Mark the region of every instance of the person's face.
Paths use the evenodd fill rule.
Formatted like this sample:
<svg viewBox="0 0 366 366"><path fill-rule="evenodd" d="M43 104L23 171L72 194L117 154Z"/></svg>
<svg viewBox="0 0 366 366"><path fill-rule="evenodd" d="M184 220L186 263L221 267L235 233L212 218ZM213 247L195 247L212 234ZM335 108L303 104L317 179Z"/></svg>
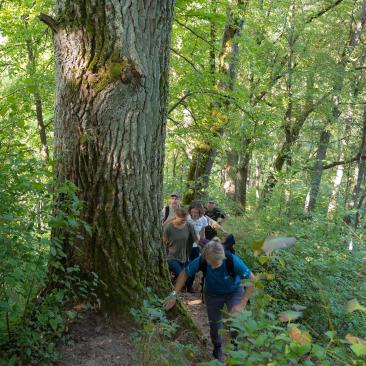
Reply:
<svg viewBox="0 0 366 366"><path fill-rule="evenodd" d="M223 262L222 260L218 261L207 259L207 263L214 269L215 269L221 266Z"/></svg>
<svg viewBox="0 0 366 366"><path fill-rule="evenodd" d="M170 205L174 207L178 206L178 205L180 201L178 197L176 196L171 196L170 199Z"/></svg>
<svg viewBox="0 0 366 366"><path fill-rule="evenodd" d="M191 208L190 215L191 213L191 217L193 220L197 220L200 216L200 211L198 209L194 208L192 210Z"/></svg>
<svg viewBox="0 0 366 366"><path fill-rule="evenodd" d="M212 211L215 207L215 203L211 203L209 202L207 206L208 211Z"/></svg>
<svg viewBox="0 0 366 366"><path fill-rule="evenodd" d="M186 223L187 219L187 217L182 217L176 216L174 221L176 221L174 222L178 225L182 225Z"/></svg>

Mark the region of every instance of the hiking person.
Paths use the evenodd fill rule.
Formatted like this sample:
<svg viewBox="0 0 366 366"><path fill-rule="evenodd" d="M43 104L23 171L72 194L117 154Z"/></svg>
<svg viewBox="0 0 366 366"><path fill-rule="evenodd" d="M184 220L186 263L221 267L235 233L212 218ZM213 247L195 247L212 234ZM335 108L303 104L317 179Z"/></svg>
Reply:
<svg viewBox="0 0 366 366"><path fill-rule="evenodd" d="M222 338L218 331L223 327L222 317L223 317L222 311L225 304L230 313L238 312L244 309L254 289L253 283L255 279L254 275L239 257L225 250L219 239L215 239L206 244L200 257L189 263L187 267L182 271L177 279L174 290L169 297L165 300L164 305L167 310L172 308L176 303L177 294L181 291L188 277L189 277L201 270L205 275L204 295L210 327L210 335L214 347L213 352L213 356L221 362L223 358L222 347ZM241 284L241 279L248 279L249 278L253 285L245 289Z"/></svg>
<svg viewBox="0 0 366 366"><path fill-rule="evenodd" d="M174 219L175 215L175 210L180 207L181 207L180 202L180 196L178 192L172 192L169 199L169 204L163 208L161 212L162 220L163 224L166 224L170 222Z"/></svg>
<svg viewBox="0 0 366 366"><path fill-rule="evenodd" d="M175 216L172 221L165 225L163 233L163 241L167 249L167 260L169 269L174 275L175 280L187 264L191 253L193 243L198 242L198 238L192 225L187 222L188 213L186 209L182 208L177 208L175 211Z"/></svg>
<svg viewBox="0 0 366 366"><path fill-rule="evenodd" d="M225 233L227 233L225 231L220 224L222 223L222 222L226 217L226 213L220 209L216 207L216 201L213 199L209 199L206 210L205 215L206 216L211 219L217 222L216 228L214 225L207 226L205 230L205 234L206 238L207 239L211 240L213 237L217 236L217 229Z"/></svg>
<svg viewBox="0 0 366 366"><path fill-rule="evenodd" d="M197 201L192 201L188 209L189 216L188 217L188 221L194 228L197 237L200 241L205 239L205 228L208 224L208 220L204 215L205 209L201 202ZM197 258L200 254L200 248L195 241L192 247L191 254L189 260L192 261ZM195 274L186 281L187 292L194 292L192 287L195 279Z"/></svg>

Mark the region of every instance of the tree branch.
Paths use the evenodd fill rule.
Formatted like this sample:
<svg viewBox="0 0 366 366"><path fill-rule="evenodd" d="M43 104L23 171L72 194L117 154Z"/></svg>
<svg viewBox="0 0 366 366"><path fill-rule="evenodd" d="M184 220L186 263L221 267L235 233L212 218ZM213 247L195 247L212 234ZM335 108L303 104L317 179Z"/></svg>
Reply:
<svg viewBox="0 0 366 366"><path fill-rule="evenodd" d="M306 24L307 24L313 21L313 20L318 18L330 10L334 8L338 5L344 1L342 0L337 0L332 4L328 5L328 6L321 10L317 13L311 16L306 20Z"/></svg>
<svg viewBox="0 0 366 366"><path fill-rule="evenodd" d="M185 60L188 63L194 68L194 70L198 72L199 71L194 64L194 63L187 58L183 55L176 51L175 49L171 48L169 49L178 56Z"/></svg>
<svg viewBox="0 0 366 366"><path fill-rule="evenodd" d="M191 93L192 92L188 91L168 110L168 115L182 103L185 99L191 95Z"/></svg>
<svg viewBox="0 0 366 366"><path fill-rule="evenodd" d="M55 19L48 15L43 13L41 13L38 17L40 21L41 21L46 24L49 28L51 28L54 33L57 33L59 29L59 25L57 21Z"/></svg>
<svg viewBox="0 0 366 366"><path fill-rule="evenodd" d="M215 48L216 49L215 45L214 45L202 36L200 35L195 31L194 30L183 23L176 19L174 21L178 24L184 28L188 30L198 38L202 40L206 43L211 47Z"/></svg>
<svg viewBox="0 0 366 366"><path fill-rule="evenodd" d="M366 160L366 156L364 155L357 154L357 155L349 160L345 161L340 161L331 163L324 166L323 165L323 170L332 168L339 165L343 165L347 164L360 160Z"/></svg>

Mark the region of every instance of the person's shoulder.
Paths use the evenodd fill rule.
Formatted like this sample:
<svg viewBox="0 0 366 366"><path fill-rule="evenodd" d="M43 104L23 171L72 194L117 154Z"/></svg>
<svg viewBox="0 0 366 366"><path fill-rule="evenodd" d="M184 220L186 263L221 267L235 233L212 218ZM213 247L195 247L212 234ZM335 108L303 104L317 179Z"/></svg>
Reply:
<svg viewBox="0 0 366 366"><path fill-rule="evenodd" d="M233 259L234 267L241 268L246 271L250 270L246 263L238 256L234 254L232 254Z"/></svg>
<svg viewBox="0 0 366 366"><path fill-rule="evenodd" d="M165 232L170 231L172 230L173 226L174 225L170 222L171 223L166 223L168 224L164 225L164 230Z"/></svg>

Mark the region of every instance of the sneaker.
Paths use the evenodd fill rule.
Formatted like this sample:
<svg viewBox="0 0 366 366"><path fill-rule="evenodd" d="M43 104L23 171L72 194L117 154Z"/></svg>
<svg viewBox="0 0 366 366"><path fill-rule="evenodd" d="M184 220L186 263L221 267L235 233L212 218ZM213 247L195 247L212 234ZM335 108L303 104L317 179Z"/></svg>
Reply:
<svg viewBox="0 0 366 366"><path fill-rule="evenodd" d="M216 347L215 345L213 352L213 354L214 358L222 362L223 361L223 357L222 348L221 346Z"/></svg>

